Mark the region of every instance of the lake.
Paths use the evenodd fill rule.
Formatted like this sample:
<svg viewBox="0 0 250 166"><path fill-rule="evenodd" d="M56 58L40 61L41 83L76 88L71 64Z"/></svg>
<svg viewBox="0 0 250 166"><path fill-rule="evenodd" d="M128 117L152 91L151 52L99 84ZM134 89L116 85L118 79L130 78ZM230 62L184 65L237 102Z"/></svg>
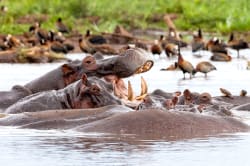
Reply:
<svg viewBox="0 0 250 166"><path fill-rule="evenodd" d="M0 164L6 166L42 166L46 165L57 166L64 166L71 165L75 166L86 165L151 165L179 165L206 166L237 165L246 166L250 165L250 160L249 156L250 148L250 133L241 133L218 135L205 138L200 138L177 141L153 140L138 140L119 138L98 133L80 133L70 130L44 130L20 129L13 127L0 127ZM201 92L208 92L215 96L221 95L219 88L225 88L231 91L233 95L239 95L241 88L250 92L250 70L246 70L247 61L250 57L250 50L242 50L240 59L236 58L236 51L230 50L233 56L232 62L211 62L216 66L217 70L209 73L206 79L202 73L197 73L195 77L190 80L188 75L186 75L187 80L183 80L183 75L181 71L160 71L161 68L165 68L174 62L177 58L167 59L165 55L157 56L153 56L155 63L153 67L149 72L127 78L126 81L130 80L136 93L140 93L140 78L142 75L148 83L149 92L159 88L169 92L173 92L178 90L182 91L187 88L192 91ZM62 64L63 63L54 63L52 64L0 64L1 68L0 73L1 77L0 82L0 90L8 90L14 85L18 84L22 85L33 79L38 77ZM201 61L208 60L211 54L208 52L200 52L203 56L200 58L195 58L189 50L183 50L182 53L184 58L190 61L194 65ZM250 124L250 114L247 112L234 111L233 113L244 122ZM67 56L72 59L82 59L83 54L75 54Z"/></svg>

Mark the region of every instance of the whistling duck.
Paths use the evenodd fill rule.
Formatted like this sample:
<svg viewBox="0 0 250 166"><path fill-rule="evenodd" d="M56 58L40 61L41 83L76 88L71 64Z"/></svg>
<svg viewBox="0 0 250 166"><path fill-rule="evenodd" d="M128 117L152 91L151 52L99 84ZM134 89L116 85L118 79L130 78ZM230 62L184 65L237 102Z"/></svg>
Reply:
<svg viewBox="0 0 250 166"><path fill-rule="evenodd" d="M212 56L211 55L210 60L215 61L222 61L227 62L232 60L230 59L232 59L230 55L223 53L218 52L214 52Z"/></svg>
<svg viewBox="0 0 250 166"><path fill-rule="evenodd" d="M234 38L234 34L232 33L231 33L228 41L228 46L233 49L237 50L237 58L239 58L239 53L240 49L244 49L249 48L248 43L243 40L242 39L238 40Z"/></svg>
<svg viewBox="0 0 250 166"><path fill-rule="evenodd" d="M162 51L161 45L160 45L158 40L154 40L154 44L152 45L150 49L152 54L154 54L152 55L156 54L160 55Z"/></svg>
<svg viewBox="0 0 250 166"><path fill-rule="evenodd" d="M186 47L188 44L186 42L182 41L181 37L182 37L181 35L177 34L176 30L171 28L169 28L169 33L165 40L166 40L167 43L172 43L179 46L180 47Z"/></svg>
<svg viewBox="0 0 250 166"><path fill-rule="evenodd" d="M214 39L210 39L207 43L206 46L206 50L213 52L217 52L227 54L226 45L227 44L225 44L218 39L216 38L212 38Z"/></svg>
<svg viewBox="0 0 250 166"><path fill-rule="evenodd" d="M224 97L233 98L233 97L230 91L226 89L222 88L219 89L220 91L224 96Z"/></svg>
<svg viewBox="0 0 250 166"><path fill-rule="evenodd" d="M125 29L125 28L120 25L117 25L115 29L114 28L114 33L120 34L125 36L132 37L134 36Z"/></svg>
<svg viewBox="0 0 250 166"><path fill-rule="evenodd" d="M67 26L62 22L62 18L59 17L56 22L56 27L59 32L64 33L69 33L69 30Z"/></svg>
<svg viewBox="0 0 250 166"><path fill-rule="evenodd" d="M193 41L191 43L192 48L192 52L196 52L196 51L205 49L205 42L203 38L201 28L200 30L199 28L198 33L197 35L193 35Z"/></svg>
<svg viewBox="0 0 250 166"><path fill-rule="evenodd" d="M153 55L154 54L159 54L160 55L162 51L161 43L164 37L165 36L161 35L159 40L155 40L153 45L152 45L150 49Z"/></svg>
<svg viewBox="0 0 250 166"><path fill-rule="evenodd" d="M200 72L205 74L205 77L207 77L207 73L211 71L216 70L216 67L214 65L207 61L202 61L204 62L201 62L196 65L196 69L195 70L196 72Z"/></svg>
<svg viewBox="0 0 250 166"><path fill-rule="evenodd" d="M92 44L106 44L107 42L107 40L101 35L91 35L91 34L90 30L87 30L85 36L85 40L87 40Z"/></svg>
<svg viewBox="0 0 250 166"><path fill-rule="evenodd" d="M48 31L44 29L41 28L41 24L38 22L34 25L30 26L29 31L31 33L35 34L35 35L40 43L41 45L45 45L47 41L50 41L52 36L52 31Z"/></svg>
<svg viewBox="0 0 250 166"><path fill-rule="evenodd" d="M243 97L245 97L247 95L247 91L243 89L240 91L240 96Z"/></svg>
<svg viewBox="0 0 250 166"><path fill-rule="evenodd" d="M178 68L178 64L176 61L175 63L170 65L169 67L160 69L162 71L172 71L177 69Z"/></svg>
<svg viewBox="0 0 250 166"><path fill-rule="evenodd" d="M192 64L188 61L184 60L180 52L180 47L179 50L178 56L178 60L177 64L178 62L178 66L182 71L184 76L183 79L185 79L185 73L189 73L190 74L190 78L191 80L192 76L195 72L195 70Z"/></svg>
<svg viewBox="0 0 250 166"><path fill-rule="evenodd" d="M178 48L179 46L173 43L166 43L164 47L163 46L166 55L167 57L171 57L175 55L178 55Z"/></svg>
<svg viewBox="0 0 250 166"><path fill-rule="evenodd" d="M19 40L21 39L16 38L18 37L13 36L10 34L8 34L5 39L5 41L9 48L18 47L23 46L23 43Z"/></svg>

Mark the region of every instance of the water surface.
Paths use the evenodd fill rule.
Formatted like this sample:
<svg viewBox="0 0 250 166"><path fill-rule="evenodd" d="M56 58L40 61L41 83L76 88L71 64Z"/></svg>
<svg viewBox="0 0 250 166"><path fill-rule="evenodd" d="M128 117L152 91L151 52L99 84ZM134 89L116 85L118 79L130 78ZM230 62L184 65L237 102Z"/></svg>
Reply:
<svg viewBox="0 0 250 166"><path fill-rule="evenodd" d="M61 166L72 165L76 166L85 165L151 165L188 165L199 166L203 165L208 166L234 165L249 166L250 162L249 154L250 150L250 133L238 133L227 135L218 135L213 137L192 139L179 141L149 140L139 140L127 139L96 133L80 133L69 130L42 130L20 129L12 127L0 127L0 161L1 165L20 166L42 166L46 165ZM143 76L148 83L149 91L159 88L169 92L171 92L188 88L192 91L203 92L209 92L213 95L220 95L219 88L222 87L231 91L234 95L238 95L241 89L246 89L249 93L250 71L246 70L246 60L250 54L249 50L245 50L240 52L244 58L236 59L236 51L231 51L234 57L232 62L212 62L218 69L208 74L208 78L204 78L203 74L199 73L191 80L183 80L182 72L178 71L160 71L161 68L165 68L177 59L166 59L164 55L159 56L154 56L155 65L149 72L131 77L127 79L131 81L136 92L139 93L140 89L140 77ZM0 90L8 90L14 85L18 84L22 85L33 79L38 77L62 64L63 63L56 63L52 64L36 64L32 65L22 64L0 64L1 68L0 73ZM205 55L201 58L194 58L191 52L187 51L183 51L184 58L191 61L194 65L203 60L208 60L211 54L207 52L201 52ZM250 116L248 112L234 112L241 120L250 124ZM69 55L72 59L84 57L82 55Z"/></svg>

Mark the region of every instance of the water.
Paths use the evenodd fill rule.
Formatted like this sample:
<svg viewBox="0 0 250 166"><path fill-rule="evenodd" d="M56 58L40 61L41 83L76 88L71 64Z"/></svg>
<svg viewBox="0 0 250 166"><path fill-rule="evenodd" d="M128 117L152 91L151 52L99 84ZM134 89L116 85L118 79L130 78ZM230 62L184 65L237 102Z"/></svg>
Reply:
<svg viewBox="0 0 250 166"><path fill-rule="evenodd" d="M250 133L238 133L227 135L220 135L207 138L199 138L179 141L149 140L138 140L119 138L107 135L96 133L80 133L69 130L42 130L20 129L12 127L0 127L0 164L6 166L38 166L51 165L55 166L80 165L145 165L189 165L198 166L203 165L207 166L234 165L249 166L250 162L249 154L250 150ZM238 95L241 89L245 89L249 92L250 71L246 70L246 60L250 54L249 50L245 50L240 52L245 58L238 59L234 58L232 62L227 63L223 62L212 62L219 69L208 74L208 78L206 80L202 74L198 73L194 79L190 80L182 80L182 72L178 71L159 71L160 68L166 67L175 61L175 59L166 59L162 54L162 57L154 56L155 64L151 71L146 73L128 78L133 84L134 89L138 94L140 90L140 76L143 76L148 83L149 91L159 88L171 92L188 88L192 91L203 92L210 92L213 96L220 95L219 88L222 87L230 90L233 94ZM61 63L56 64L28 65L22 65L0 64L1 68L0 73L0 90L7 90L17 83L22 85L35 78L60 65ZM196 64L200 61L209 59L210 54L203 51L204 57L194 59L189 51L183 51L184 58ZM234 112L234 114L250 125L250 116L248 112ZM83 55L73 55L72 59L81 57ZM232 51L234 57L236 57L236 52Z"/></svg>

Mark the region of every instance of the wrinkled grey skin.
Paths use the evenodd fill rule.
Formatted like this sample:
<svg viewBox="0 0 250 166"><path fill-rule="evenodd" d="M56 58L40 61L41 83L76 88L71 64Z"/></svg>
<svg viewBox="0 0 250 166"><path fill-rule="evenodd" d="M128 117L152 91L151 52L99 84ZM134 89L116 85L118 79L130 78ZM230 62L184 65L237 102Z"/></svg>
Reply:
<svg viewBox="0 0 250 166"><path fill-rule="evenodd" d="M11 91L2 91L0 92L0 112L4 111L2 110L1 109L5 109L6 108L12 104L14 104L18 99L19 101L19 99L32 94L32 92L28 89L22 86L19 86L17 85L12 87Z"/></svg>
<svg viewBox="0 0 250 166"><path fill-rule="evenodd" d="M160 109L147 109L140 111L135 111L124 106L113 105L92 109L80 109L58 110L51 110L36 112L28 112L16 114L6 114L5 117L0 118L0 125L15 126L21 126L22 128L43 129L72 129L81 132L96 132L117 134L121 136L125 136L125 134L133 134L132 137L142 139L153 139L176 140L200 137L204 137L221 133L225 133L249 131L249 127L241 122L238 121L233 118L229 117L216 116L197 114L189 112L179 111L164 111Z"/></svg>
<svg viewBox="0 0 250 166"><path fill-rule="evenodd" d="M84 72L88 76L93 76L102 77L108 75L115 75L120 78L128 77L134 74L137 70L139 68L147 62L151 62L153 65L153 61L144 50L137 48L133 49L126 50L122 55L106 59L103 59L101 56L96 62L96 68L89 70L82 65L82 61L77 60L69 63L68 65L77 73L76 80L80 79ZM24 85L22 89L26 89L33 94L39 92L51 90L56 90L61 89L65 87L64 80L64 74L61 66L57 68L34 80ZM15 90L14 88L10 91L0 92L0 112L17 101L22 98L31 94L20 90ZM23 86L18 86L21 87Z"/></svg>
<svg viewBox="0 0 250 166"><path fill-rule="evenodd" d="M83 85L82 80L79 80L69 85L63 89L57 91L55 90L47 91L34 94L21 99L17 102L9 107L5 110L5 113L9 113L14 114L24 112L34 112L46 110L57 109L72 109L76 108L75 104L76 100L80 98L80 100L84 102L84 100L90 100L93 105L94 108L114 104L121 104L120 100L118 99L104 88L100 87L100 93L96 94L98 95L93 94L88 91L81 93L82 83ZM98 86L98 78L90 78L87 83L89 87L94 84ZM88 108L88 105L86 105L85 108ZM84 95L85 97L82 96Z"/></svg>

